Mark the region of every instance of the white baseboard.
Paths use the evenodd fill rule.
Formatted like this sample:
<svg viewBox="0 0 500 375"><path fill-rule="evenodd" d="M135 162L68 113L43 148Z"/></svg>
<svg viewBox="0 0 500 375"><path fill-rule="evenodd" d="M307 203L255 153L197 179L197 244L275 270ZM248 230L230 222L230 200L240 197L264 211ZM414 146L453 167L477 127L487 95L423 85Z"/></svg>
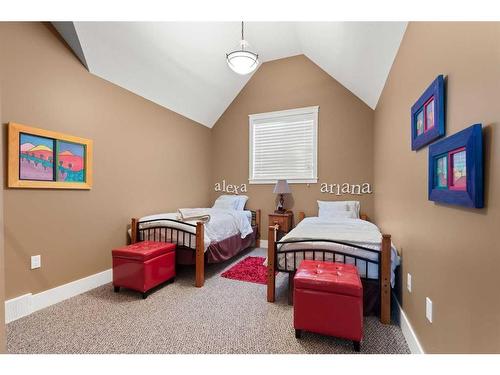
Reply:
<svg viewBox="0 0 500 375"><path fill-rule="evenodd" d="M268 246L268 240L260 240L260 248L267 248Z"/></svg>
<svg viewBox="0 0 500 375"><path fill-rule="evenodd" d="M403 334L409 347L411 353L414 354L425 354L425 353L411 325L404 311L396 298L394 298L397 304L397 307L399 312L399 316L400 326Z"/></svg>
<svg viewBox="0 0 500 375"><path fill-rule="evenodd" d="M15 320L28 315L32 313L32 304L31 306L32 299L32 295L31 293L25 294L6 301L5 302L5 324Z"/></svg>
<svg viewBox="0 0 500 375"><path fill-rule="evenodd" d="M71 282L42 292L35 294L27 294L5 301L5 317L6 323L8 323L28 315L32 313L57 303L95 288L108 283L112 282L112 268L102 272Z"/></svg>

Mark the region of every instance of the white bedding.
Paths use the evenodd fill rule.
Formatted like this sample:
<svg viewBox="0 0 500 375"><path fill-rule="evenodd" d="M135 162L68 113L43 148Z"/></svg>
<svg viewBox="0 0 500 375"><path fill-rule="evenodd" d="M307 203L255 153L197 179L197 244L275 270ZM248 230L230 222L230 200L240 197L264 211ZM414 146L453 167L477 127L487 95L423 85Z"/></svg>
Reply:
<svg viewBox="0 0 500 375"><path fill-rule="evenodd" d="M365 220L357 219L330 219L326 220L318 217L311 217L304 219L291 231L281 239L281 241L288 240L321 239L348 242L353 244L380 251L381 247L382 236L377 226ZM367 259L377 261L378 255L370 252L340 244L325 242L310 242L306 244L308 249L326 249L339 251L343 253L361 256ZM358 259L357 263L358 271L361 277L374 278L378 278L378 265L369 263L366 269L366 262ZM280 254L280 251L294 249L304 249L304 243L292 243L279 246L277 258L280 269L285 269L285 254ZM297 268L303 259L303 253L297 252L294 265L294 257L293 253L286 254L286 269L291 271ZM394 288L394 272L400 261L396 248L392 244L391 259L391 284ZM325 254L325 260L329 261L333 261L333 254ZM313 251L306 252L306 259L313 259ZM347 256L345 262L354 264L354 259ZM343 261L343 255L336 254L336 261ZM316 253L316 259L322 259L323 253Z"/></svg>
<svg viewBox="0 0 500 375"><path fill-rule="evenodd" d="M210 215L210 220L204 224L204 241L205 251L212 242L218 242L240 233L241 238L245 238L248 234L252 233L251 221L252 217L251 211L245 210L218 209L212 208L201 208L196 209L198 214ZM167 237L162 236L161 241L172 242L181 245L189 246L190 241L193 248L196 242L195 235L196 231L195 227L176 222L168 221L157 221L149 223L142 223L140 222L151 220L171 219L178 220L178 213L163 213L143 217L139 219L139 224L140 228L145 228L162 225L182 229L192 234L190 237L179 232L179 239L175 232L166 231ZM184 223L196 225L196 221L187 221ZM145 233L145 240L148 239L146 231Z"/></svg>

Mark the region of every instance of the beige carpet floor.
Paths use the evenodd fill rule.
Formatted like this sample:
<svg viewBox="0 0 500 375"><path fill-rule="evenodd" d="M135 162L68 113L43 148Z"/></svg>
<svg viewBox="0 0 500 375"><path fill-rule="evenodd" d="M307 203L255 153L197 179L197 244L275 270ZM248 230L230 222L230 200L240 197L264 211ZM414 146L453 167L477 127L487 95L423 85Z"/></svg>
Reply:
<svg viewBox="0 0 500 375"><path fill-rule="evenodd" d="M131 291L114 292L111 283L37 312L7 325L7 348L9 353L353 353L351 341L307 333L299 340L295 339L293 325L293 308L287 304L287 274L280 274L277 279L277 301L273 304L266 302L266 286L222 278L220 273L248 255L264 256L265 249L252 249L223 264L208 266L206 284L202 289L193 287L194 270L188 267L179 269L175 283L158 288L146 300L142 300L139 294ZM362 353L410 353L400 328L395 324L383 326L375 317L366 317L364 323L364 339L362 345Z"/></svg>

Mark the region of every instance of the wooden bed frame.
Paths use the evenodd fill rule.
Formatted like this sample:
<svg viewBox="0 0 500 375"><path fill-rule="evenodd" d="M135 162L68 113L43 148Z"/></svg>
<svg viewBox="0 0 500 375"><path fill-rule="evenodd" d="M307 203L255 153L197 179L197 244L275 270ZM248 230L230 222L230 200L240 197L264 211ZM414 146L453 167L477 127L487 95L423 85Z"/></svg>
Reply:
<svg viewBox="0 0 500 375"><path fill-rule="evenodd" d="M170 233L170 239L175 234L177 241L177 247L192 250L195 254L195 287L203 287L205 278L205 271L204 226L204 222L197 222L196 225L172 219L159 219L143 221L139 222L139 218L131 218L131 244L140 241L140 238L144 238L144 233L148 234L147 238L156 241L160 241L163 233L163 238L167 238L167 234ZM251 223L252 227L256 227L256 232L255 247L260 247L260 241L261 209L251 210L252 215ZM182 225L196 228L195 237L195 241L192 241L193 233L183 229L172 226L166 225L165 222L181 223ZM138 224L153 223L148 228L140 228ZM182 236L182 245L178 242ZM154 222L161 222L161 224L155 225Z"/></svg>
<svg viewBox="0 0 500 375"><path fill-rule="evenodd" d="M296 271L287 270L286 263L287 256L285 254L285 269L280 269L277 259L277 247L285 243L331 242L356 248L373 253L378 253L378 261L370 260L361 256L344 253L340 251L324 249L301 249L285 250L279 254L294 253L294 269L295 267L295 253L303 253L305 259L305 252L313 252L313 260L317 253L322 253L324 260L326 254L332 254L335 260L337 255L343 256L343 260L345 263L346 257L354 259L356 266L358 260L365 262L366 267L368 267L368 263L377 264L379 268L378 277L380 288L380 321L384 324L389 324L391 320L390 316L391 312L391 288L390 284L391 276L391 236L388 234L382 234L382 248L380 252L376 250L365 248L365 247L345 242L319 239L313 239L286 241L277 241L277 234L279 230L279 225L269 226L268 239L268 259L267 282L267 302L275 302L275 279L276 271L285 272L289 273L289 293L293 292L293 278ZM304 212L299 212L298 216L297 225L305 216ZM362 213L361 220L368 220L367 216ZM364 274L368 278L368 271Z"/></svg>

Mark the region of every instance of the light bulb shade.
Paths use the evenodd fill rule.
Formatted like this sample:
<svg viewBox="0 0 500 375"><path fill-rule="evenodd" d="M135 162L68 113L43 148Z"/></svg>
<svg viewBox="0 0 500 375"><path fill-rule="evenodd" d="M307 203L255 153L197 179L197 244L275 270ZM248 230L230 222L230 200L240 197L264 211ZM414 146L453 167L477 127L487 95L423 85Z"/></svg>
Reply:
<svg viewBox="0 0 500 375"><path fill-rule="evenodd" d="M248 74L254 71L257 67L259 62L258 59L258 55L252 52L243 50L237 50L239 51L234 51L226 55L227 59L227 63L230 68L235 72L239 74L244 75Z"/></svg>

